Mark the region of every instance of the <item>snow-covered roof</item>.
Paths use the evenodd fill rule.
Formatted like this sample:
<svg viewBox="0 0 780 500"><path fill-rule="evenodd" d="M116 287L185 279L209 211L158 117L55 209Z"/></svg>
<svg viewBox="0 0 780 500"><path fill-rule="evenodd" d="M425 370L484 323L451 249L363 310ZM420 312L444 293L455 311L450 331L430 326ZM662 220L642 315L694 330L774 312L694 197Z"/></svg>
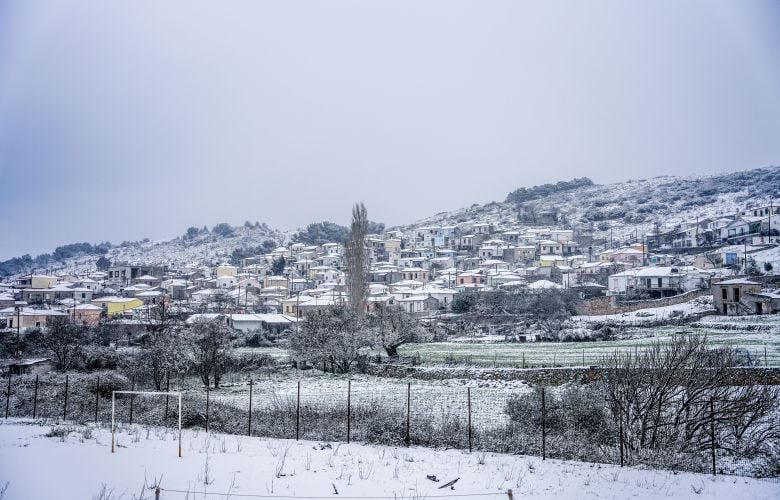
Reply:
<svg viewBox="0 0 780 500"><path fill-rule="evenodd" d="M564 287L556 283L552 282L548 280L538 280L528 285L528 289L560 289Z"/></svg>
<svg viewBox="0 0 780 500"><path fill-rule="evenodd" d="M737 278L729 280L714 283L717 285L751 285L760 286L760 283L754 282L749 280L745 278Z"/></svg>

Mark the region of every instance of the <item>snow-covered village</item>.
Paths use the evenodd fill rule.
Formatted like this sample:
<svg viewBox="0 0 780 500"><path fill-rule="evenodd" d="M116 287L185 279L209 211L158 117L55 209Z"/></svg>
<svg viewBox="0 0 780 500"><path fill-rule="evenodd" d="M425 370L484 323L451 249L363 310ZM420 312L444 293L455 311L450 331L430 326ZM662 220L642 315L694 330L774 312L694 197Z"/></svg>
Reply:
<svg viewBox="0 0 780 500"><path fill-rule="evenodd" d="M0 4L0 83L0 355L0 500L39 499L149 500L250 498L365 499L777 499L780 495L780 106L777 91L777 6L764 0L637 3L457 2L274 2L101 4L81 1Z"/></svg>

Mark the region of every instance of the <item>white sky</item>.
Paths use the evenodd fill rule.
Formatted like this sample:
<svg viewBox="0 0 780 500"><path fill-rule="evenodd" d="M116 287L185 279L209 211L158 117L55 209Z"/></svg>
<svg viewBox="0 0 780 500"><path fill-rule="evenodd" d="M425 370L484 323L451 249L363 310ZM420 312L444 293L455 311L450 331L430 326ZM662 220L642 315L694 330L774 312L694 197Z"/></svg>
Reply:
<svg viewBox="0 0 780 500"><path fill-rule="evenodd" d="M260 220L280 229L293 229L321 219L347 224L352 202L365 201L371 219L395 225L477 202L501 200L514 188L584 176L603 182L668 174L702 174L780 164L780 4L772 1L666 0L648 2L604 1L257 1L202 2L178 0L160 1L10 0L0 6L0 258L51 251L56 245L73 242L167 237L183 233L187 226Z"/></svg>

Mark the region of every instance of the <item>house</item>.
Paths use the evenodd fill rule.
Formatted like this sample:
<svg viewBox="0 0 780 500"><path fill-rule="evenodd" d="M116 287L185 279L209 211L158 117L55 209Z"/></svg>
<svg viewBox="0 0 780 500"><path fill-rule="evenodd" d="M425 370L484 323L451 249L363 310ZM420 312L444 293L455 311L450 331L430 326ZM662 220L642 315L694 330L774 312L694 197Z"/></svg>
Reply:
<svg viewBox="0 0 780 500"><path fill-rule="evenodd" d="M741 216L720 229L720 239L729 243L740 243L745 237L756 235L760 235L763 218L758 217Z"/></svg>
<svg viewBox="0 0 780 500"><path fill-rule="evenodd" d="M485 284L486 276L480 272L468 271L456 275L456 283L458 286L463 285L480 285Z"/></svg>
<svg viewBox="0 0 780 500"><path fill-rule="evenodd" d="M644 252L638 249L629 247L624 247L605 252L608 257L608 261L623 264L627 267L634 267L641 266L644 258Z"/></svg>
<svg viewBox="0 0 780 500"><path fill-rule="evenodd" d="M39 275L30 275L28 276L20 277L14 281L14 288L26 288L45 289L52 288L58 284L58 280L55 276Z"/></svg>
<svg viewBox="0 0 780 500"><path fill-rule="evenodd" d="M161 282L161 278L159 277L148 275L145 275L135 278L132 280L134 284L142 284L146 285L150 287L154 287L159 286Z"/></svg>
<svg viewBox="0 0 780 500"><path fill-rule="evenodd" d="M429 271L425 269L418 267L409 267L401 270L402 280L412 280L425 282L429 280Z"/></svg>
<svg viewBox="0 0 780 500"><path fill-rule="evenodd" d="M127 284L137 278L145 275L157 277L162 277L167 273L168 265L142 265L116 264L108 268L108 279L114 282Z"/></svg>
<svg viewBox="0 0 780 500"><path fill-rule="evenodd" d="M263 330L275 334L280 334L288 330L295 325L297 320L294 316L289 316L281 314L233 314L229 316L230 327L245 332L259 330Z"/></svg>
<svg viewBox="0 0 780 500"><path fill-rule="evenodd" d="M691 266L667 267L657 266L659 267L645 267L631 269L608 276L608 295L647 295L654 298L667 297L694 290L709 288L710 282L710 273Z"/></svg>
<svg viewBox="0 0 780 500"><path fill-rule="evenodd" d="M69 309L69 314L74 321L78 323L90 326L95 326L99 324L102 314L102 308L93 304L78 304Z"/></svg>
<svg viewBox="0 0 780 500"><path fill-rule="evenodd" d="M23 307L20 308L12 307L0 310L0 317L5 317L7 328L12 329L26 330L33 328L45 328L48 321L56 317L64 317L68 315L61 311L50 309L38 309Z"/></svg>
<svg viewBox="0 0 780 500"><path fill-rule="evenodd" d="M473 225L471 232L476 235L490 235L493 231L493 225L488 223L479 223Z"/></svg>
<svg viewBox="0 0 780 500"><path fill-rule="evenodd" d="M221 289L231 289L238 283L239 279L236 275L232 275L226 274L228 275L221 275L216 278L216 288Z"/></svg>
<svg viewBox="0 0 780 500"><path fill-rule="evenodd" d="M398 303L401 308L408 313L413 314L420 313L424 313L428 311L435 311L439 309L440 305L439 301L431 296L426 294L416 294L406 298L398 299Z"/></svg>
<svg viewBox="0 0 780 500"><path fill-rule="evenodd" d="M141 300L144 304L149 305L156 305L161 303L164 299L163 292L159 290L149 290L135 294L135 298Z"/></svg>
<svg viewBox="0 0 780 500"><path fill-rule="evenodd" d="M106 315L110 318L116 315L123 315L127 312L130 312L144 305L143 301L137 298L125 297L109 296L91 300L93 304L102 308Z"/></svg>
<svg viewBox="0 0 780 500"><path fill-rule="evenodd" d="M780 215L780 205L767 205L748 208L742 210L739 214L740 216L767 217L771 215Z"/></svg>
<svg viewBox="0 0 780 500"><path fill-rule="evenodd" d="M288 282L288 278L284 276L266 276L264 279L264 288L280 287L286 290L289 284Z"/></svg>
<svg viewBox="0 0 780 500"><path fill-rule="evenodd" d="M745 299L747 295L761 293L761 284L742 278L727 280L712 284L713 298L713 302L715 307L719 314L727 315L763 314L761 305L757 310L753 304L752 308Z"/></svg>
<svg viewBox="0 0 780 500"><path fill-rule="evenodd" d="M539 250L539 255L563 255L563 247L562 243L554 240L542 240L537 243Z"/></svg>

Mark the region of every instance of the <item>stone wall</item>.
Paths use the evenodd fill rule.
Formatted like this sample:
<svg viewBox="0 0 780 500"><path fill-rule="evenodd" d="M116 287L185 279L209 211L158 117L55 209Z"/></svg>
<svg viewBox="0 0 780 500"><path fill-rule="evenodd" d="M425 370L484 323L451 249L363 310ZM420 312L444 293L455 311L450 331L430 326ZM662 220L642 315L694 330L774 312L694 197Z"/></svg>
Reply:
<svg viewBox="0 0 780 500"><path fill-rule="evenodd" d="M515 381L532 385L559 385L570 382L587 382L600 379L606 369L598 367L572 367L517 369L512 368L436 367L410 366L388 364L384 365L371 365L368 372L377 376L396 378L408 378L426 380L460 379L481 381ZM741 385L750 380L765 385L780 385L780 368L774 367L746 367L730 369L733 385Z"/></svg>
<svg viewBox="0 0 780 500"><path fill-rule="evenodd" d="M696 290L673 296L657 299L634 301L619 301L620 296L608 296L585 300L580 301L576 306L578 315L599 315L618 314L636 311L642 309L661 307L680 304L702 296L710 296L712 293L710 289Z"/></svg>

